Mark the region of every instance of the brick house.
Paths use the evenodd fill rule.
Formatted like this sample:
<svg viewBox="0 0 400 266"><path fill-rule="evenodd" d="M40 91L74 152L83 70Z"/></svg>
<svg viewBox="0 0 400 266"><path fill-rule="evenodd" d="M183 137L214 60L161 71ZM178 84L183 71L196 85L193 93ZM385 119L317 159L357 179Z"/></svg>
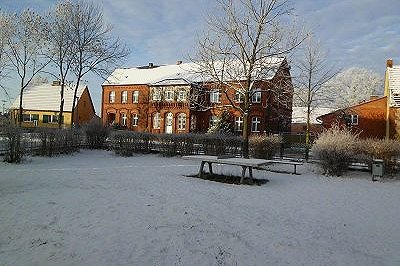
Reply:
<svg viewBox="0 0 400 266"><path fill-rule="evenodd" d="M58 128L58 120L60 105L60 83L56 81L51 84L36 84L26 88L23 95L23 118L22 127L39 127ZM74 119L71 119L72 111L72 102L74 95L74 88L66 86L64 90L64 108L62 120L63 127L70 127L71 123L82 124L89 122L95 115L95 109L87 86L81 86L78 88ZM10 109L11 116L16 124L18 123L19 103L19 95L13 103Z"/></svg>
<svg viewBox="0 0 400 266"><path fill-rule="evenodd" d="M228 94L234 101L230 102L226 96L218 90L212 80L199 74L194 63L183 63L179 61L174 65L156 66L152 64L142 67L123 69L116 69L102 86L102 121L104 126L116 125L120 128L125 128L133 131L159 133L173 133L206 132L216 121L219 115L225 110L229 111L231 115L231 123L239 135L243 125L243 120L239 113L232 108L232 104L240 105L241 99L236 97L234 89L229 90ZM276 58L270 67L274 71L267 79L256 81L254 88L257 88L252 97L252 104L249 125L252 133L267 132L277 132L288 131L290 127L292 108L293 89L288 64L284 58Z"/></svg>
<svg viewBox="0 0 400 266"><path fill-rule="evenodd" d="M360 133L360 137L365 138L371 137L376 138L395 138L399 136L400 130L400 66L393 66L393 60L389 59L386 67L384 96L371 96L370 100L358 104L347 108L338 110L318 117L317 119L321 121L324 128L329 128L334 124L345 125L351 128L356 132Z"/></svg>

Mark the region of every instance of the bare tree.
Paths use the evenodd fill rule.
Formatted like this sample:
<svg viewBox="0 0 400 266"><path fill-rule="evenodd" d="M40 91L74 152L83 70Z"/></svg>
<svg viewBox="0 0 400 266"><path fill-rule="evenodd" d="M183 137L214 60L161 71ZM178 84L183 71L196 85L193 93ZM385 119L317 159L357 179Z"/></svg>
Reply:
<svg viewBox="0 0 400 266"><path fill-rule="evenodd" d="M53 10L50 11L48 15L48 35L50 43L51 51L49 55L52 63L56 67L58 74L56 76L60 82L60 107L58 121L59 128L61 128L63 121L64 102L65 102L64 96L65 86L67 85L68 77L72 68L74 49L73 41L70 22L70 17L73 16L73 6L72 2L67 1L58 3Z"/></svg>
<svg viewBox="0 0 400 266"><path fill-rule="evenodd" d="M248 158L249 128L249 115L251 107L251 98L254 92L253 88L260 81L267 80L277 67L276 57L285 56L302 43L305 35L286 22L291 14L291 8L288 1L284 0L218 0L221 12L210 16L208 20L208 32L199 40L197 55L191 60L198 64L201 73L215 82L215 87L224 93L233 107L240 112L243 118L243 156ZM235 106L231 92L233 89L242 99L242 104Z"/></svg>
<svg viewBox="0 0 400 266"><path fill-rule="evenodd" d="M74 92L74 96L72 108L72 121L75 116L75 108L77 96L77 91L81 82L83 77L90 72L94 73L99 76L105 79L117 65L117 64L129 54L127 47L117 38L111 36L112 30L112 26L104 21L102 10L96 5L91 2L83 0L77 0L72 6L72 13L74 15L69 17L70 21L72 42L74 52L73 55L73 70L76 79Z"/></svg>
<svg viewBox="0 0 400 266"><path fill-rule="evenodd" d="M10 68L15 71L20 79L20 88L19 111L18 118L20 127L22 123L23 113L23 94L25 89L36 75L40 72L48 65L49 61L45 59L46 38L45 34L43 17L30 10L25 10L18 14L13 14L9 21L12 24L10 29L13 34L7 35L7 41L8 49L6 55L10 63Z"/></svg>
<svg viewBox="0 0 400 266"><path fill-rule="evenodd" d="M341 108L345 108L369 99L371 95L383 95L383 76L377 73L367 69L355 67L352 67L337 74L336 77L326 84L324 91L325 94L330 96L329 102L332 107Z"/></svg>
<svg viewBox="0 0 400 266"><path fill-rule="evenodd" d="M295 81L296 92L295 97L299 100L300 106L307 107L306 118L306 126L305 143L307 148L306 159L308 159L308 150L310 143L310 116L314 107L326 99L326 96L321 91L325 84L331 80L337 73L334 69L334 67L329 65L326 51L322 49L319 41L315 41L310 35L306 41L302 51L302 55L295 65L297 67L298 75Z"/></svg>
<svg viewBox="0 0 400 266"><path fill-rule="evenodd" d="M6 95L8 98L9 96L7 91L5 88L2 83L7 76L7 67L8 67L7 63L7 58L8 40L12 33L11 30L11 18L8 14L1 12L0 13L0 87Z"/></svg>

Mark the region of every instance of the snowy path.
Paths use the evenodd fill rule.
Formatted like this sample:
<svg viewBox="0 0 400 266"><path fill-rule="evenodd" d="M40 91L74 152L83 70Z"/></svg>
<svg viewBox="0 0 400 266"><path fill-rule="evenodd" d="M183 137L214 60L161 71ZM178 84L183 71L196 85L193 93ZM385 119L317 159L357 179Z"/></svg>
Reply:
<svg viewBox="0 0 400 266"><path fill-rule="evenodd" d="M305 169L301 169L305 174L298 176L256 171L255 177L269 177L271 181L262 186L242 186L222 184L182 176L197 173L199 164L177 158L164 158L153 155L138 156L129 158L118 157L109 152L84 150L74 156L51 158L34 157L19 166L0 163L0 266L50 265L281 265L400 265L400 182L371 183L367 173L364 178L328 178L315 175ZM227 166L216 166L216 172L232 173L237 170Z"/></svg>

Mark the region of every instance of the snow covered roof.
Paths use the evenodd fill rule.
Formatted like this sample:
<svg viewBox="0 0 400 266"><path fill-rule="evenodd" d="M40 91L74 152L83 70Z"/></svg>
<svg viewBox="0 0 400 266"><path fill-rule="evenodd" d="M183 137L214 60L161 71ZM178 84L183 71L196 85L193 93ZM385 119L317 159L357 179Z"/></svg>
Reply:
<svg viewBox="0 0 400 266"><path fill-rule="evenodd" d="M307 121L307 107L293 107L292 110L292 123L296 123L300 124L304 123L304 125ZM314 108L311 110L310 119L311 124L321 124L317 119L317 117L327 114L335 110L336 109L331 108L319 107L318 108Z"/></svg>
<svg viewBox="0 0 400 266"><path fill-rule="evenodd" d="M160 81L170 79L183 79L189 82L212 82L213 78L202 75L199 70L201 64L191 62L193 63L186 63L170 65L164 65L151 68L145 67L147 68L140 67L116 69L102 85L121 85L144 84L153 84ZM264 60L262 67L258 68L256 72L263 74L263 79L268 80L274 77L278 69L285 60L283 57L272 57ZM238 68L231 64L231 69L234 69L237 73ZM237 80L238 75L232 75ZM228 77L226 81L234 80ZM217 63L216 66L220 65L222 63Z"/></svg>
<svg viewBox="0 0 400 266"><path fill-rule="evenodd" d="M25 90L23 96L23 109L28 110L57 111L61 110L60 109L60 91L61 87L60 85L44 84L35 84L37 85L28 86ZM72 107L72 103L74 95L74 88L69 86L65 86L64 93L64 111L71 111ZM10 109L19 109L19 97L18 95ZM86 86L85 85L78 87L77 96L80 98Z"/></svg>
<svg viewBox="0 0 400 266"><path fill-rule="evenodd" d="M389 67L387 68L388 74L388 82L390 93L391 102L391 106L393 106L400 107L400 67L398 64L397 66Z"/></svg>

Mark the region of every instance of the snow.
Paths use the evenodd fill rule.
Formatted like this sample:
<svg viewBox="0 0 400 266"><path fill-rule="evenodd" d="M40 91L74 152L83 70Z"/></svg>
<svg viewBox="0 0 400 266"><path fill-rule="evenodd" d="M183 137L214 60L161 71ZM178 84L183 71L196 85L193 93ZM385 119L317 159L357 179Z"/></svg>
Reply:
<svg viewBox="0 0 400 266"><path fill-rule="evenodd" d="M307 123L307 107L293 107L292 110L292 123ZM317 119L318 117L329 113L334 111L336 109L331 108L321 107L316 107L311 109L310 118L311 124L321 124L321 122Z"/></svg>
<svg viewBox="0 0 400 266"><path fill-rule="evenodd" d="M395 181L371 182L369 173L352 173L344 178L330 178L319 175L319 171L311 164L298 168L302 175L295 175L261 171L255 171L255 177L271 179L268 183L261 186L230 185L183 176L198 173L199 163L178 158L163 158L156 155L139 155L127 158L114 156L112 152L83 150L73 156L63 156L54 158L30 157L20 165L0 164L0 266L47 265L268 265L400 265L400 183ZM240 174L240 167L223 165L214 167L215 172L230 174Z"/></svg>

